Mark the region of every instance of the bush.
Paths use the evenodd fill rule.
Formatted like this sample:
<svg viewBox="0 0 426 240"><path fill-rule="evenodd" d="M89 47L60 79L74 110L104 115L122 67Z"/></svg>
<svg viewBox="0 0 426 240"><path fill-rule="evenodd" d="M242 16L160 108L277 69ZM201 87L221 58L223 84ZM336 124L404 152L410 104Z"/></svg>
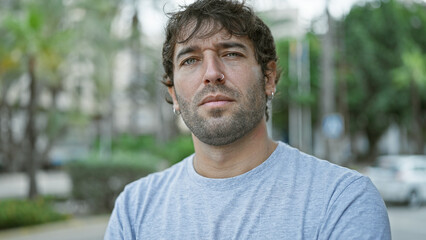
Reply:
<svg viewBox="0 0 426 240"><path fill-rule="evenodd" d="M156 146L155 149L155 153L169 161L170 165L172 165L182 160L186 157L194 153L194 148L191 136L180 136L170 141L165 144L166 145L160 146Z"/></svg>
<svg viewBox="0 0 426 240"><path fill-rule="evenodd" d="M122 134L112 139L111 148L112 146L113 151L135 152L139 152L142 150L151 150L154 146L155 148L156 142L155 137L151 135L141 135L139 136L127 134ZM98 151L101 147L101 143L99 138L98 140L96 140L94 144L94 149Z"/></svg>
<svg viewBox="0 0 426 240"><path fill-rule="evenodd" d="M115 200L126 184L138 179L158 170L160 165L163 160L149 153L115 152L110 159L99 159L95 157L73 162L66 166L70 175L73 185L72 195L74 199L83 201L87 203L92 213L97 213L110 212L113 208Z"/></svg>
<svg viewBox="0 0 426 240"><path fill-rule="evenodd" d="M137 152L141 151L148 152L161 157L165 159L172 165L182 160L186 157L193 153L194 153L194 149L191 135L182 135L163 144L157 144L154 136L149 135L135 136L125 134L113 140L112 147L114 150L125 151Z"/></svg>
<svg viewBox="0 0 426 240"><path fill-rule="evenodd" d="M10 228L33 225L46 223L49 222L63 220L67 219L69 217L67 215L61 214L53 210L50 206L51 202L48 200L41 198L33 201L27 200L20 200L12 199L4 200L0 201L0 230Z"/></svg>
<svg viewBox="0 0 426 240"><path fill-rule="evenodd" d="M95 213L110 212L114 205L115 200L126 184L159 170L176 163L194 152L192 140L191 136L181 136L164 144L157 145L154 137L149 135L137 136L123 135L113 140L112 144L113 154L110 159L98 159L95 154L86 159L72 162L67 166L73 185L72 195L74 199L87 203L91 211Z"/></svg>
<svg viewBox="0 0 426 240"><path fill-rule="evenodd" d="M112 143L112 148L115 150L123 151L138 152L142 150L148 150L152 149L155 145L156 144L155 137L151 135L132 136L130 135L124 134L119 137L113 140Z"/></svg>

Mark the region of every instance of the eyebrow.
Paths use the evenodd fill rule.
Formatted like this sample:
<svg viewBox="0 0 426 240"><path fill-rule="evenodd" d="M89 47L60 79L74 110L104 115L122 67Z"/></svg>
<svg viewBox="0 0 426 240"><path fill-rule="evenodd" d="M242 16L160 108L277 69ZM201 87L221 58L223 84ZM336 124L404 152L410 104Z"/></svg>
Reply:
<svg viewBox="0 0 426 240"><path fill-rule="evenodd" d="M179 51L176 58L177 60L181 58L184 55L195 51L199 49L199 47L193 46L187 46L189 47L185 47Z"/></svg>
<svg viewBox="0 0 426 240"><path fill-rule="evenodd" d="M243 44L238 42L234 42L230 41L232 42L223 42L216 44L221 48L225 49L232 48L239 48L243 50L247 50L247 47Z"/></svg>
<svg viewBox="0 0 426 240"><path fill-rule="evenodd" d="M239 48L245 51L247 50L247 48L244 44L230 41L231 42L223 42L215 44L215 47L222 48L222 49L235 48ZM181 58L183 55L199 50L200 48L196 46L189 46L182 48L178 53L176 58L177 60Z"/></svg>

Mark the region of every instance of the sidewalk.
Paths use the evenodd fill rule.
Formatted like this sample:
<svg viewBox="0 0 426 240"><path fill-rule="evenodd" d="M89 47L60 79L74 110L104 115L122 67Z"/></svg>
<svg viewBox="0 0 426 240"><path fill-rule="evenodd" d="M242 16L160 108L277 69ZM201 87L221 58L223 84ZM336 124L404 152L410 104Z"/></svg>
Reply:
<svg viewBox="0 0 426 240"><path fill-rule="evenodd" d="M98 240L102 240L109 220L109 215L98 216L81 218L77 218L65 221L28 227L0 231L0 240Z"/></svg>

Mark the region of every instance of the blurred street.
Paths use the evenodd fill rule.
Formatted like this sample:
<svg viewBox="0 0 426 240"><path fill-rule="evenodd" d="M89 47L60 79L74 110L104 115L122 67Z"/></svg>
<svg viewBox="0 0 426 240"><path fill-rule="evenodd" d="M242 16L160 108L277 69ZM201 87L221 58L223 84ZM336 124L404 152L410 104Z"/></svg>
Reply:
<svg viewBox="0 0 426 240"><path fill-rule="evenodd" d="M63 197L69 196L71 189L71 182L68 175L62 171L39 171L36 175L38 185L38 189L41 195L53 195ZM2 173L0 176L0 199L5 198L25 198L28 193L28 179L26 173Z"/></svg>
<svg viewBox="0 0 426 240"><path fill-rule="evenodd" d="M414 240L419 240L426 239L426 205L421 208L408 208L405 206L391 206L387 208L390 220L393 240L403 240L407 239Z"/></svg>

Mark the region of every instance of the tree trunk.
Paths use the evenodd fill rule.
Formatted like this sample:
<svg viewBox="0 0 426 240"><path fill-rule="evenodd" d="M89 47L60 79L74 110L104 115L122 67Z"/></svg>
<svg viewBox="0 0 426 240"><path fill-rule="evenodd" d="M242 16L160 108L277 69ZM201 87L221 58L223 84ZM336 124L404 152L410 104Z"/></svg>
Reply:
<svg viewBox="0 0 426 240"><path fill-rule="evenodd" d="M6 145L6 141L3 140L4 136L3 133L6 132L4 127L5 123L6 109L4 109L1 98L0 100L0 161L2 161L3 166L1 167L6 167L7 169L7 161L10 159L5 159L5 153L7 148ZM4 154L1 154L2 153Z"/></svg>
<svg viewBox="0 0 426 240"><path fill-rule="evenodd" d="M2 85L0 96L0 152L2 153L3 169L6 172L12 172L21 171L24 167L25 164L22 161L22 157L26 154L22 152L21 153L22 145L21 141L16 139L26 139L22 136L16 137L15 138L13 130L16 123L13 119L16 111L14 106L8 103L7 94L12 84L5 79L2 79L4 83ZM20 111L19 108L18 106L18 111Z"/></svg>
<svg viewBox="0 0 426 240"><path fill-rule="evenodd" d="M412 131L415 141L415 153L418 154L423 154L424 143L424 139L423 135L422 128L421 107L420 99L419 95L418 90L414 81L412 79L410 83L411 96L411 100L412 120Z"/></svg>
<svg viewBox="0 0 426 240"><path fill-rule="evenodd" d="M4 169L8 170L10 167L10 160L7 156L7 152L9 151L9 147L10 143L7 140L8 132L10 131L10 127L8 124L8 112L9 110L6 103L6 96L8 87L3 84L1 93L0 98L0 153L2 153L3 157L2 161Z"/></svg>
<svg viewBox="0 0 426 240"><path fill-rule="evenodd" d="M43 131L47 133L47 142L46 147L42 150L41 150L39 155L38 162L39 164L47 166L49 165L48 160L48 156L57 140L65 134L67 130L67 126L63 124L61 125L63 126L56 126L54 127L58 127L53 133L49 134L47 129L48 127L47 125L45 130ZM59 112L57 102L57 95L58 97L59 88L55 87L51 87L53 88L50 88L50 92L52 99L52 104L50 107L49 112L52 112L55 116L55 118L57 113ZM53 120L54 124L57 124L56 118Z"/></svg>
<svg viewBox="0 0 426 240"><path fill-rule="evenodd" d="M378 154L378 149L377 149L380 138L382 134L383 133L379 133L375 132L375 129L368 129L368 126L366 132L366 133L369 144L369 148L366 156L363 157L362 162L369 163L369 164L373 162L377 156Z"/></svg>
<svg viewBox="0 0 426 240"><path fill-rule="evenodd" d="M12 130L13 128L12 124L13 124L12 116L13 112L12 107L5 104L4 108L2 113L4 118L2 123L5 128L5 132L3 144L4 161L5 172L13 172L18 171L21 167L23 163L19 162L21 154L15 150L20 148L16 145L18 145L14 138Z"/></svg>
<svg viewBox="0 0 426 240"><path fill-rule="evenodd" d="M27 171L29 183L28 199L35 199L38 194L36 178L37 166L36 138L35 119L37 103L37 82L35 72L35 67L36 61L34 56L30 56L28 62L28 69L30 84L29 88L30 96L28 107L27 111L28 111L27 133L26 133L28 144L28 155L26 156L27 166Z"/></svg>

